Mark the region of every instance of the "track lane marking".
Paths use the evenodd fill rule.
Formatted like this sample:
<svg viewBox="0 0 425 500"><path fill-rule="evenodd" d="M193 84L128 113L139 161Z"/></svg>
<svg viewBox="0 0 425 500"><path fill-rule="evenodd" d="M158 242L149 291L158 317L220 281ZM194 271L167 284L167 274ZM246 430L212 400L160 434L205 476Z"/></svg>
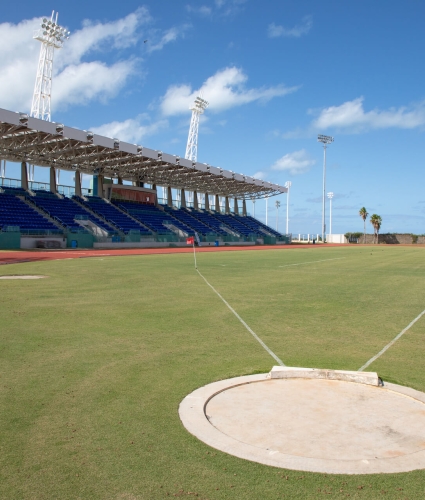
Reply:
<svg viewBox="0 0 425 500"><path fill-rule="evenodd" d="M280 366L286 366L282 361L260 338L239 315L221 295L206 279L200 272L196 267L196 271L205 282L217 295L242 324L248 331L260 344L275 360Z"/></svg>
<svg viewBox="0 0 425 500"><path fill-rule="evenodd" d="M307 262L298 263L285 265L279 266L277 267L281 268L301 265L314 263L321 262L337 260L345 259L345 257L340 257L342 258L336 258L320 260Z"/></svg>
<svg viewBox="0 0 425 500"><path fill-rule="evenodd" d="M382 355L407 331L425 314L425 310L424 310L405 328L390 342L377 354L364 364L358 371L362 371L366 368Z"/></svg>

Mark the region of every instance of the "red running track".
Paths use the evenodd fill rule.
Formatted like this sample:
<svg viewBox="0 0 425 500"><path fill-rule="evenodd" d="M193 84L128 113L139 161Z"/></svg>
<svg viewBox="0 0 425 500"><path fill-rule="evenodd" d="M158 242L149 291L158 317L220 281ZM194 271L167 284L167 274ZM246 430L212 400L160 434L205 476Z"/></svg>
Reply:
<svg viewBox="0 0 425 500"><path fill-rule="evenodd" d="M190 246L187 247L169 248L153 248L113 249L109 250L101 249L93 249L75 250L71 249L57 250L28 250L0 251L0 265L39 261L69 259L112 256L145 255L171 254L182 253L189 253L193 252L193 248ZM289 250L294 249L307 248L311 249L316 248L324 248L320 245L291 244L291 245L257 246L247 246L197 247L196 252L246 251L276 250L281 249ZM344 246L340 244L326 244L326 248Z"/></svg>

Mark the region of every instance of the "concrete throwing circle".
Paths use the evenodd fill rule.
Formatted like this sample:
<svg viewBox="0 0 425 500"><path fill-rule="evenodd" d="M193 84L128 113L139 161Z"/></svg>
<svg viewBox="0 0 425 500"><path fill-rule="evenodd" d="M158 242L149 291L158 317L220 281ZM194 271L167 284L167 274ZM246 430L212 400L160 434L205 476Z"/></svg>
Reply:
<svg viewBox="0 0 425 500"><path fill-rule="evenodd" d="M183 424L189 432L212 447L241 458L273 466L290 469L317 472L341 474L361 474L402 472L425 468L425 394L415 390L393 384L378 387L345 381L297 378L293 379L269 379L263 374L230 379L210 384L194 391L181 402L179 412Z"/></svg>

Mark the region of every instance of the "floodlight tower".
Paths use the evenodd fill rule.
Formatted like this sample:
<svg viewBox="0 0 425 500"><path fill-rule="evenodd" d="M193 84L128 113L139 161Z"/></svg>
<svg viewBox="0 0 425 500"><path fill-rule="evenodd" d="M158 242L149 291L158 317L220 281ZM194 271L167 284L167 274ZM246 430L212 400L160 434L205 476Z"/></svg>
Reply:
<svg viewBox="0 0 425 500"><path fill-rule="evenodd" d="M318 134L318 142L323 143L324 151L323 175L323 182L322 205L322 243L324 243L325 239L326 228L325 215L325 208L326 186L326 153L327 145L333 142L334 138L330 136L322 135Z"/></svg>
<svg viewBox="0 0 425 500"><path fill-rule="evenodd" d="M198 161L197 160L197 154L198 134L200 115L204 113L205 109L208 107L209 103L200 96L195 99L193 106L188 109L192 110L192 115L190 125L187 145L186 149L185 158L194 162Z"/></svg>
<svg viewBox="0 0 425 500"><path fill-rule="evenodd" d="M34 38L42 43L41 47L34 91L31 110L31 116L37 118L47 121L51 121L51 96L52 84L53 62L54 50L62 48L64 40L68 39L70 34L65 28L58 25L58 14L53 11L50 20L46 18L42 18L41 28L34 33Z"/></svg>

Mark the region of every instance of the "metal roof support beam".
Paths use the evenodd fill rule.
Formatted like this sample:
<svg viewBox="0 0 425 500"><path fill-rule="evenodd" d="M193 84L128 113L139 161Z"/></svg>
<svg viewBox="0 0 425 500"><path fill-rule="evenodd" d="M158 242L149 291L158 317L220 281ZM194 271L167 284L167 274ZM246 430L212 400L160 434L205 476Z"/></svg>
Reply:
<svg viewBox="0 0 425 500"><path fill-rule="evenodd" d="M54 193L57 193L56 173L56 171L54 167L50 167L50 191Z"/></svg>
<svg viewBox="0 0 425 500"><path fill-rule="evenodd" d="M26 190L28 190L28 176L27 163L23 161L22 163L21 161L21 187Z"/></svg>
<svg viewBox="0 0 425 500"><path fill-rule="evenodd" d="M81 180L81 174L79 170L76 170L75 175L75 195L79 197L82 197Z"/></svg>
<svg viewBox="0 0 425 500"><path fill-rule="evenodd" d="M181 208L186 208L186 201L185 190L183 187L181 190Z"/></svg>
<svg viewBox="0 0 425 500"><path fill-rule="evenodd" d="M217 212L221 212L220 207L219 200L219 196L217 193L215 196L215 209Z"/></svg>
<svg viewBox="0 0 425 500"><path fill-rule="evenodd" d="M225 198L225 214L229 214L230 213L229 198L227 195Z"/></svg>

